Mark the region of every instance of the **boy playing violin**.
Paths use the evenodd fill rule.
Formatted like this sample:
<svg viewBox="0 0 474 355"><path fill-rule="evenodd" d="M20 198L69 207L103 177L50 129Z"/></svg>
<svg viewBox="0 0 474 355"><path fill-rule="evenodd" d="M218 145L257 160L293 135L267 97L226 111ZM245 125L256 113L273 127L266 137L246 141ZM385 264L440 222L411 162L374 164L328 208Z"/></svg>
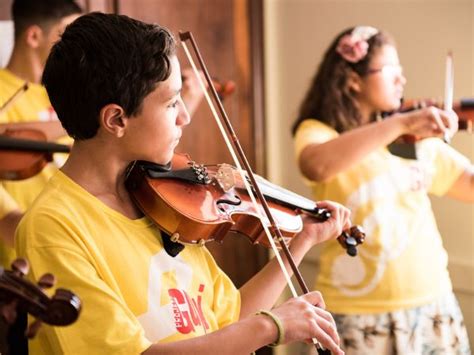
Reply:
<svg viewBox="0 0 474 355"><path fill-rule="evenodd" d="M20 223L16 237L17 253L31 261L31 276L36 279L46 271L54 271L62 286L73 290L82 298L84 309L78 321L72 326L61 328L42 328L30 348L33 353L116 354L249 353L267 344L284 343L315 338L334 354L341 354L338 337L332 317L324 309L321 293L315 292L290 300L263 314L254 314L260 309L271 309L285 286L284 277L274 259L238 291L219 268L206 248L188 245L174 258L163 249L161 232L134 204L124 185L126 170L132 161L141 160L164 164L170 161L183 130L190 120L180 95L182 84L180 66L175 53L175 41L166 29L118 15L93 13L81 17L69 26L52 50L45 67L43 82L64 128L75 141L67 163L51 180ZM308 218L301 233L294 238L290 248L297 264L313 245L337 236L350 225L348 209L331 202L321 202L320 206L329 210L333 216L323 224Z"/></svg>

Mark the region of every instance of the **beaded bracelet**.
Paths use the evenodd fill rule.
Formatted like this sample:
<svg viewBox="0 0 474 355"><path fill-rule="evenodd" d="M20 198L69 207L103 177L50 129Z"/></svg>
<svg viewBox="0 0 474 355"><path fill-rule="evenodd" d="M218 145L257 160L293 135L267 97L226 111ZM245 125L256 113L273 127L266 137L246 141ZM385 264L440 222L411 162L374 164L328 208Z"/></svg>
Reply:
<svg viewBox="0 0 474 355"><path fill-rule="evenodd" d="M272 320L275 324L277 326L278 334L277 340L275 342L268 344L268 346L273 347L277 346L283 343L284 339L284 329L280 320L278 317L269 311L263 309L258 311L255 315L264 315L272 319Z"/></svg>

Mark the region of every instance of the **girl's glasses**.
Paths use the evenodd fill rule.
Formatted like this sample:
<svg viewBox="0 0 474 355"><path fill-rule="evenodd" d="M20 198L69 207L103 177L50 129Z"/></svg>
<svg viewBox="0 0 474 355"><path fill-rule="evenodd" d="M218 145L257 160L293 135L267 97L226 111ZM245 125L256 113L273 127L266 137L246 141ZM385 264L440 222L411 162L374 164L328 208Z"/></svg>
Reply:
<svg viewBox="0 0 474 355"><path fill-rule="evenodd" d="M372 74L379 73L379 71L383 75L387 77L392 77L399 76L403 75L403 68L401 65L397 64L387 64L385 65L384 65L380 68L369 69L367 72L367 75Z"/></svg>

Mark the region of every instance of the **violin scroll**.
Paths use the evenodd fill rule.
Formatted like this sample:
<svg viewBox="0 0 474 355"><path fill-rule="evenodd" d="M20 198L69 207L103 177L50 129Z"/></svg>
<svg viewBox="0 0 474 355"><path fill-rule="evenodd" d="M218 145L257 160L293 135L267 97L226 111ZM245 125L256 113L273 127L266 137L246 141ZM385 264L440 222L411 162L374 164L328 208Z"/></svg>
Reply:
<svg viewBox="0 0 474 355"><path fill-rule="evenodd" d="M81 301L75 294L70 291L64 289L58 288L55 293L50 299L43 290L53 287L55 283L55 279L54 275L48 273L40 277L37 286L23 277L29 272L29 266L26 260L21 258L16 260L11 264L12 269L11 271L0 268L0 295L1 315L4 321L8 324L12 324L16 319L18 312L25 312L30 314L37 319L28 329L26 333L27 337L33 337L38 330L42 322L50 325L61 326L69 325L78 319L81 309Z"/></svg>
<svg viewBox="0 0 474 355"><path fill-rule="evenodd" d="M348 255L353 256L357 256L357 245L362 244L365 239L365 233L360 226L352 226L348 231L344 231L337 239L344 249L346 249Z"/></svg>
<svg viewBox="0 0 474 355"><path fill-rule="evenodd" d="M363 243L365 239L365 233L361 226L354 225L347 230L343 231L341 235L337 237L337 239L341 246L346 250L347 254L353 257L357 255L357 246ZM331 216L330 212L325 209L320 208L316 208L311 215L317 219L323 221L327 220Z"/></svg>

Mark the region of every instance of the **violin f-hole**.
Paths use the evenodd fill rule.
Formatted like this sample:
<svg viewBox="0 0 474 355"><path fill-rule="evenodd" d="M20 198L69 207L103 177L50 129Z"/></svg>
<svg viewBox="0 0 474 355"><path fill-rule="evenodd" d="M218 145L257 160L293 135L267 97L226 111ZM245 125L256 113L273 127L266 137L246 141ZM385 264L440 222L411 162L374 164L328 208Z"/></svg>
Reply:
<svg viewBox="0 0 474 355"><path fill-rule="evenodd" d="M232 196L236 199L232 200L231 198L219 199L216 203L217 206L220 211L225 212L227 211L223 205L228 205L237 206L241 205L242 201L240 197L236 195Z"/></svg>

